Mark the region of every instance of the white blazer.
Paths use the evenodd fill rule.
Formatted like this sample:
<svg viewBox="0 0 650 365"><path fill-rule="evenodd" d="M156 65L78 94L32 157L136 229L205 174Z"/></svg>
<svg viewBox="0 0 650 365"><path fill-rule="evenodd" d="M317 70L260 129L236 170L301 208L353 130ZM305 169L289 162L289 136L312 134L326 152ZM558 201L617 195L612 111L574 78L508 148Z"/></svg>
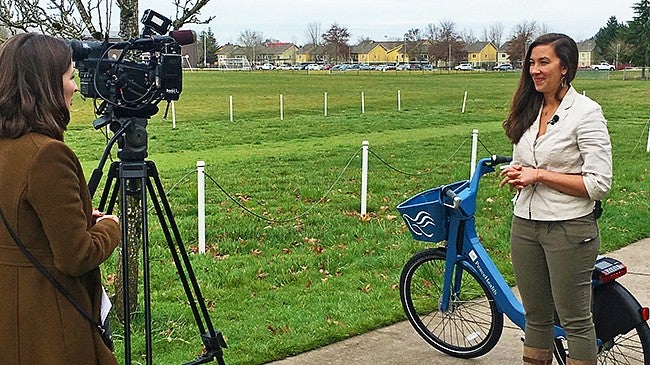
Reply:
<svg viewBox="0 0 650 365"><path fill-rule="evenodd" d="M605 120L600 105L587 97L576 92L571 86L557 109L556 114L559 118L554 124L548 124L546 133L537 139L540 123L541 109L535 122L523 135L514 148L513 163L562 173L581 174L589 197L577 197L566 194L539 183L525 187L516 195L514 212L515 216L526 219L544 221L556 221L572 219L584 216L593 211L594 201L603 199L610 189L612 177L612 159L611 144Z"/></svg>

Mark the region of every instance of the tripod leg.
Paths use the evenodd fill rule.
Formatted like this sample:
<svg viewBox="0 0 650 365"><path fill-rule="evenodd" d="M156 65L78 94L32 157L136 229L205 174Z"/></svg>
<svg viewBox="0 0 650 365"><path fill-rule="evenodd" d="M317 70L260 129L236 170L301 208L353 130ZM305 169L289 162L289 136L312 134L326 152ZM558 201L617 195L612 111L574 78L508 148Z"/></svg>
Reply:
<svg viewBox="0 0 650 365"><path fill-rule="evenodd" d="M147 161L149 179L147 182L147 186L169 248L195 319L205 348L205 353L194 361L186 364L199 364L209 362L216 358L219 363L224 364L222 348L227 346L220 331L215 331L210 318L209 313L193 270L186 250L183 244L179 230L174 218L155 165L152 161Z"/></svg>

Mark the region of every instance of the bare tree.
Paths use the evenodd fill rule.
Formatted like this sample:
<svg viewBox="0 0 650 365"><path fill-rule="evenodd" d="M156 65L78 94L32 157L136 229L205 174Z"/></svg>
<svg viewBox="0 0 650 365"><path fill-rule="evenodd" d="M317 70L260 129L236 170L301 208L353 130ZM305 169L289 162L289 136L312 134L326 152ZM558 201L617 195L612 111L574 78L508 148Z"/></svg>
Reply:
<svg viewBox="0 0 650 365"><path fill-rule="evenodd" d="M464 42L468 44L474 43L478 41L478 39L474 34L473 30L471 28L469 29L464 29L461 33L461 37Z"/></svg>
<svg viewBox="0 0 650 365"><path fill-rule="evenodd" d="M317 46L321 44L322 27L320 23L318 22L312 22L307 25L306 33L307 37L308 43Z"/></svg>
<svg viewBox="0 0 650 365"><path fill-rule="evenodd" d="M89 35L96 39L101 39L110 31L110 19L113 10L111 6L112 2L108 0L0 0L0 25L6 28L12 34L19 32L35 31L63 38L81 38L85 35ZM186 24L194 23L203 24L212 20L215 16L210 16L203 20L199 19L200 11L210 0L173 0L176 7L176 18L172 23L175 30ZM138 0L117 0L120 20L120 36L126 38L137 36L138 32Z"/></svg>
<svg viewBox="0 0 650 365"><path fill-rule="evenodd" d="M78 38L85 31L94 36L102 36L96 25L107 24L105 15L100 8L100 4L96 3L93 7L88 7L80 0L50 0L46 2L38 0L0 0L0 25L6 28L11 35L21 32L35 31L63 38ZM79 11L79 5L83 10Z"/></svg>
<svg viewBox="0 0 650 365"><path fill-rule="evenodd" d="M337 62L341 60L349 60L350 56L350 47L348 43L350 36L349 30L334 23L322 36L329 60Z"/></svg>
<svg viewBox="0 0 650 365"><path fill-rule="evenodd" d="M242 44L247 50L247 57L250 58L252 63L255 64L256 54L256 48L260 46L264 38L262 33L257 31L249 30L245 30L239 34L237 39L238 43Z"/></svg>
<svg viewBox="0 0 650 365"><path fill-rule="evenodd" d="M507 43L506 49L510 56L511 63L522 62L526 54L528 47L534 38L539 32L539 25L534 21L523 21L523 22L515 26L513 35Z"/></svg>
<svg viewBox="0 0 650 365"><path fill-rule="evenodd" d="M484 29L483 40L486 41L492 42L496 47L500 47L502 44L503 35L504 31L504 27L502 23L498 22L492 24L487 28Z"/></svg>
<svg viewBox="0 0 650 365"><path fill-rule="evenodd" d="M467 53L465 50L465 44L456 30L456 26L454 22L449 20L443 20L436 29L438 30L434 40L428 50L429 58L432 61L445 60L447 63L447 68L458 61L464 61L467 57Z"/></svg>
<svg viewBox="0 0 650 365"><path fill-rule="evenodd" d="M424 31L424 37L431 43L433 43L438 40L439 29L438 28L435 24L431 23L428 23Z"/></svg>
<svg viewBox="0 0 650 365"><path fill-rule="evenodd" d="M409 60L414 61L420 61L427 52L426 51L425 39L420 30L416 28L411 28L404 36L404 44L405 48L404 52L408 55Z"/></svg>
<svg viewBox="0 0 650 365"><path fill-rule="evenodd" d="M186 24L209 24L216 16L209 16L203 20L199 18L201 9L211 0L174 0L173 3L176 9L176 19L172 23L173 29L178 30ZM135 0L128 0L131 1Z"/></svg>

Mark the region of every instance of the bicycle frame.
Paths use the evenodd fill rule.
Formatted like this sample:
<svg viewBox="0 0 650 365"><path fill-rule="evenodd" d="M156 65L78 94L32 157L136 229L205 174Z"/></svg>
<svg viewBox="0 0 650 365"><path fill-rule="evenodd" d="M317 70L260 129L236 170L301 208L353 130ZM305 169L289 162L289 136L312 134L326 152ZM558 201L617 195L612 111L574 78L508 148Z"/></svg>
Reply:
<svg viewBox="0 0 650 365"><path fill-rule="evenodd" d="M478 166L470 181L454 184L450 188L454 193L441 194L441 199L455 195L461 199L459 209L450 209L449 222L449 228L447 234L447 245L443 294L439 310L448 311L451 294L460 292L460 275L453 270L458 262L463 261L470 263L469 268L481 277L494 298L498 311L504 314L516 325L523 330L525 326L524 308L520 301L513 293L511 289L480 242L475 227L476 196L480 179L483 175L494 171L494 167L487 163L493 162L489 157L479 161ZM566 337L563 327L555 326L555 337Z"/></svg>

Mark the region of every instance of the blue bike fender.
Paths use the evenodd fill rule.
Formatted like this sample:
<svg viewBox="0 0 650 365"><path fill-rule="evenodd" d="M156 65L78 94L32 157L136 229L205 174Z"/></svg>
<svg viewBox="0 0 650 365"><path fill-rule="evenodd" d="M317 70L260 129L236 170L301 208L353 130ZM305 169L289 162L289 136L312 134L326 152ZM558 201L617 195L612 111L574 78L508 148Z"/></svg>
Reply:
<svg viewBox="0 0 650 365"><path fill-rule="evenodd" d="M605 343L618 335L627 333L638 325L643 322L640 311L642 307L638 301L632 295L628 290L616 281L614 281L597 286L593 288L594 295L593 300L593 318L597 337Z"/></svg>

